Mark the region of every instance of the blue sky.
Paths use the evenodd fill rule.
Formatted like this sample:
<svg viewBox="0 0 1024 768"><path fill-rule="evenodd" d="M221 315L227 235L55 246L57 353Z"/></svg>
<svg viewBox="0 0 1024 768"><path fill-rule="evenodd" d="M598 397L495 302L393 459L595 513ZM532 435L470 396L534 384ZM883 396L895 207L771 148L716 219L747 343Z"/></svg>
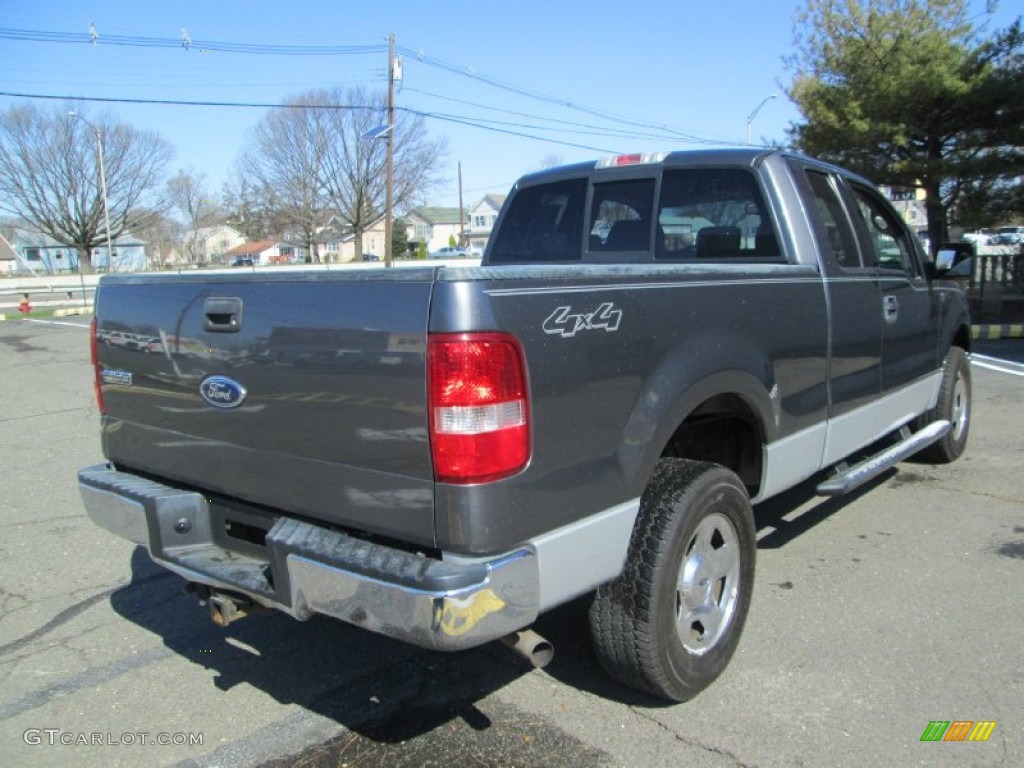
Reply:
<svg viewBox="0 0 1024 768"><path fill-rule="evenodd" d="M323 2L289 3L178 0L172 3L108 2L4 2L0 28L86 34L92 21L100 35L96 45L4 40L0 68L0 91L86 97L276 103L310 88L359 85L386 88L386 35L392 31L405 55L396 105L476 123L500 120L499 132L432 117L426 123L431 135L448 139L442 173L449 181L429 194L428 204L458 205L457 164L461 162L465 204L471 205L487 192L505 192L516 178L551 161L574 162L613 153L745 144L748 115L766 99L751 124L753 143L786 141L786 128L801 117L782 89L792 78L782 59L792 52L795 3L753 0L614 2L607 0L519 0L515 2ZM264 108L82 104L86 116L110 112L123 121L160 132L177 149L170 171L191 166L206 174L215 197ZM355 55L258 55L176 48L105 45L104 35L179 39L184 28L193 41L296 46L371 46L377 49ZM990 28L1002 28L1012 20L1015 11L1004 1L991 18ZM544 96L546 100L528 98L483 82L484 76ZM599 112L601 117L554 103L549 97ZM0 95L0 110L24 100ZM509 131L553 139L569 145L512 135ZM652 136L608 135L625 129ZM968 3L979 12L985 9L984 1ZM636 123L664 128L638 128Z"/></svg>

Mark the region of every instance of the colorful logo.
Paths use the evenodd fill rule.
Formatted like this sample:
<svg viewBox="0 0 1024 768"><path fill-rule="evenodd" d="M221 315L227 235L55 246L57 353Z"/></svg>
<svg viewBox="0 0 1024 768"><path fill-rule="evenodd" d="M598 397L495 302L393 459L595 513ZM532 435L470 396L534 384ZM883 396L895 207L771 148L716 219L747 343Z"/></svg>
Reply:
<svg viewBox="0 0 1024 768"><path fill-rule="evenodd" d="M919 741L945 741L949 742L976 741L987 741L997 725L997 721L930 721Z"/></svg>
<svg viewBox="0 0 1024 768"><path fill-rule="evenodd" d="M208 404L217 408L226 409L236 408L241 405L245 398L247 393L246 389L239 383L228 377L216 375L206 378L200 385L199 391L201 396Z"/></svg>

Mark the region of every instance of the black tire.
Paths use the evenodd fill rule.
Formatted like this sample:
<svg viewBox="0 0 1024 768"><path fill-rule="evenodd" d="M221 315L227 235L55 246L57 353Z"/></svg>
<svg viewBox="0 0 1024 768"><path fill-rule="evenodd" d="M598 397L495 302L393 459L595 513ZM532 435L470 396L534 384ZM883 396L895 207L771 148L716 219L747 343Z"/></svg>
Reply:
<svg viewBox="0 0 1024 768"><path fill-rule="evenodd" d="M661 459L643 494L623 575L598 589L590 610L591 635L601 664L612 677L627 685L673 701L686 701L711 684L724 671L740 639L752 595L756 542L753 514L745 487L734 473L718 465L680 459Z"/></svg>
<svg viewBox="0 0 1024 768"><path fill-rule="evenodd" d="M937 420L950 420L952 427L943 438L924 449L918 454L919 458L927 462L940 464L953 462L962 455L966 448L970 426L971 404L971 377L969 361L964 350L955 346L950 349L944 362L942 380L936 406L917 421L918 429Z"/></svg>

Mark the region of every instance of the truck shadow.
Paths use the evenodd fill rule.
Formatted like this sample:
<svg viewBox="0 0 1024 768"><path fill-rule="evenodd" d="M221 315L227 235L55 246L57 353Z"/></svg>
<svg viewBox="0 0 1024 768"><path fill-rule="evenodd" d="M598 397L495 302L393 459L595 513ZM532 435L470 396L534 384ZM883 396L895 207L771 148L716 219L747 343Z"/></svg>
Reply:
<svg viewBox="0 0 1024 768"><path fill-rule="evenodd" d="M817 486L826 475L816 476L786 491L763 502L755 507L755 523L758 534L758 550L778 549L825 521L877 487L898 476L898 468L890 468L879 476L843 496L819 496L816 492Z"/></svg>
<svg viewBox="0 0 1024 768"><path fill-rule="evenodd" d="M329 718L373 742L396 743L428 733L458 718L474 730L485 730L492 724L475 704L533 669L500 642L458 653L439 653L419 649L332 619L319 616L302 623L274 610L262 611L223 628L213 625L206 609L184 591L185 581L155 565L141 546L131 555L132 582L110 596L111 605L117 614L156 635L172 652L214 673L213 685L225 692L240 684L251 685L282 704L296 704L307 710Z"/></svg>

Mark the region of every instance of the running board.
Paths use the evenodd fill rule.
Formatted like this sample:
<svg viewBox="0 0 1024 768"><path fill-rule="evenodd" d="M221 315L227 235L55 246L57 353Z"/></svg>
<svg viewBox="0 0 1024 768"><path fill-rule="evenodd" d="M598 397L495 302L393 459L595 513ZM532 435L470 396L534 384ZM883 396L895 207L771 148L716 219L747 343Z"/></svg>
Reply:
<svg viewBox="0 0 1024 768"><path fill-rule="evenodd" d="M900 431L900 441L887 449L849 468L844 462L836 466L837 474L830 479L818 485L816 490L818 495L835 496L846 494L881 474L894 465L925 448L943 437L951 428L951 421L940 420L931 423L916 433L911 433L909 427L905 426Z"/></svg>

